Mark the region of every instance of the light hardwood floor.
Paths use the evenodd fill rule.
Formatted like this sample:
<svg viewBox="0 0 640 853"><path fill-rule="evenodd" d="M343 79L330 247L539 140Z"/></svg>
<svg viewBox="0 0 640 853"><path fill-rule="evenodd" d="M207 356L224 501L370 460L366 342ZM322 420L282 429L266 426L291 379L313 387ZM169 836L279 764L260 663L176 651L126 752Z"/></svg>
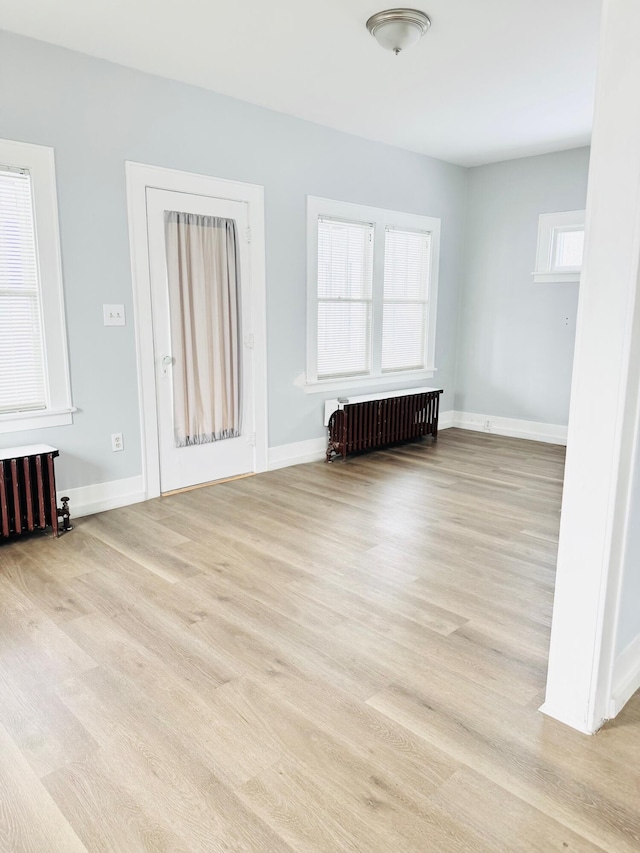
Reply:
<svg viewBox="0 0 640 853"><path fill-rule="evenodd" d="M640 700L635 696L618 719L593 739L579 735L538 713L543 697L564 453L560 447L447 429L434 447L429 441L334 463L301 466L177 495L79 520L74 531L57 541L40 536L0 547L0 851L82 851L257 851L337 851L443 853L450 851L639 851L640 847Z"/></svg>

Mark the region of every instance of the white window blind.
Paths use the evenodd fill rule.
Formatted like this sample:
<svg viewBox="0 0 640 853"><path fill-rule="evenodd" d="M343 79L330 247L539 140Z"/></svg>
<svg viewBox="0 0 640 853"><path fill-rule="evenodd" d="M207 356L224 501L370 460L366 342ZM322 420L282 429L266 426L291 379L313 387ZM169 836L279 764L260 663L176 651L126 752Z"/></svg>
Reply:
<svg viewBox="0 0 640 853"><path fill-rule="evenodd" d="M29 170L0 166L0 413L36 410L46 408L46 389L42 324L31 181Z"/></svg>
<svg viewBox="0 0 640 853"><path fill-rule="evenodd" d="M387 228L385 235L383 309L382 350L382 372L424 368L430 274L431 270L431 233L425 232Z"/></svg>
<svg viewBox="0 0 640 853"><path fill-rule="evenodd" d="M370 371L373 264L373 242L374 228L371 223L345 221L326 217L318 217L318 309L317 374L319 378L365 374Z"/></svg>

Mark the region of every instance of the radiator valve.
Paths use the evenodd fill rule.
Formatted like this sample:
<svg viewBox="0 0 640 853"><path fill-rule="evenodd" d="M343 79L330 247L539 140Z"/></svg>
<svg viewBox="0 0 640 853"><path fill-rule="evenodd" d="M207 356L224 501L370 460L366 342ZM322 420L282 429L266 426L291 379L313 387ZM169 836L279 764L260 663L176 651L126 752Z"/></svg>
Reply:
<svg viewBox="0 0 640 853"><path fill-rule="evenodd" d="M65 496L61 496L62 506L58 510L58 516L62 518L62 525L65 532L73 529L70 520L69 497Z"/></svg>

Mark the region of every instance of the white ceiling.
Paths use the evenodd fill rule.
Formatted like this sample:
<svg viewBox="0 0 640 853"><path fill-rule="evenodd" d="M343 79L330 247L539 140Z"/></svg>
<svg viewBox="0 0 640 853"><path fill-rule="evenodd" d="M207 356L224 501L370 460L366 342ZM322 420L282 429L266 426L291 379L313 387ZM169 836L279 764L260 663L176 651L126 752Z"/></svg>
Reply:
<svg viewBox="0 0 640 853"><path fill-rule="evenodd" d="M432 28L418 45L398 57L381 49L364 27L370 14L388 7L378 0L121 0L0 0L0 28L17 32L152 73L187 82L358 135L466 165L470 165L583 145L590 139L601 0L411 0L432 18Z"/></svg>

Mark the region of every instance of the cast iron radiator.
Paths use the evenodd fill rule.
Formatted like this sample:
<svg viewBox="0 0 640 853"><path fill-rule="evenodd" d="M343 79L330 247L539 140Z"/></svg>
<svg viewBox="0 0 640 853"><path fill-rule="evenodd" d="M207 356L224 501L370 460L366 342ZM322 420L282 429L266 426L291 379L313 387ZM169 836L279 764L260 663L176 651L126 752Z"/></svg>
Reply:
<svg viewBox="0 0 640 853"><path fill-rule="evenodd" d="M428 388L399 392L383 398L354 398L350 400L337 400L327 401L325 411L325 422L329 431L326 459L330 461L340 454L344 459L348 453L375 448L429 435L437 439L439 407L439 399L442 389Z"/></svg>
<svg viewBox="0 0 640 853"><path fill-rule="evenodd" d="M51 526L54 537L59 535L59 518L62 518L62 530L71 530L68 498L62 497L62 508L57 508L56 496L54 458L60 454L57 449L44 445L37 445L0 450L0 535L4 538Z"/></svg>

